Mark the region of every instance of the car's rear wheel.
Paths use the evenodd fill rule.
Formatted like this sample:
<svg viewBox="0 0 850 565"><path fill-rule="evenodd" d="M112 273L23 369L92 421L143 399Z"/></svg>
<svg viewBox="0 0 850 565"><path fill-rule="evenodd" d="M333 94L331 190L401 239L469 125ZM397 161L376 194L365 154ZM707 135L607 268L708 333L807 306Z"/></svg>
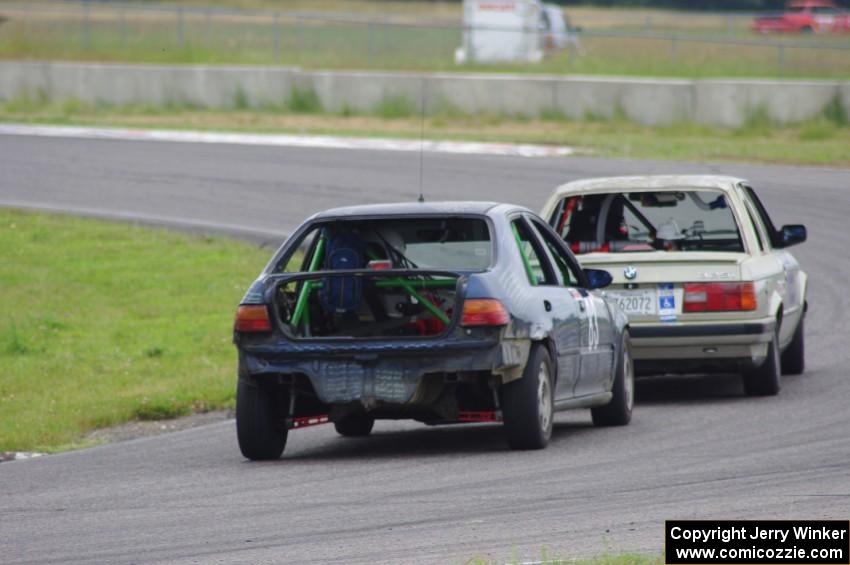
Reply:
<svg viewBox="0 0 850 565"><path fill-rule="evenodd" d="M593 423L597 426L614 426L627 425L631 419L634 401L634 373L631 355L630 339L628 332L624 331L612 389L613 396L608 405L592 408L591 412Z"/></svg>
<svg viewBox="0 0 850 565"><path fill-rule="evenodd" d="M237 437L241 452L247 458L253 460L271 460L280 458L286 444L288 433L285 422L286 414L285 396L279 388L262 386L239 378L237 389L236 412Z"/></svg>
<svg viewBox="0 0 850 565"><path fill-rule="evenodd" d="M783 374L788 375L799 375L803 373L805 369L805 355L804 332L804 320L802 317L799 321L791 342L781 356L781 369Z"/></svg>
<svg viewBox="0 0 850 565"><path fill-rule="evenodd" d="M347 437L359 437L368 436L371 432L375 422L374 418L366 414L350 414L334 422L335 429L341 435Z"/></svg>
<svg viewBox="0 0 850 565"><path fill-rule="evenodd" d="M777 330L774 330L765 361L757 368L746 370L743 375L743 381L745 394L749 396L772 396L778 394L780 387L780 360Z"/></svg>
<svg viewBox="0 0 850 565"><path fill-rule="evenodd" d="M552 433L554 412L552 378L552 363L546 347L541 344L534 344L531 349L528 362L521 378L502 385L499 390L501 407L508 441L511 448L520 450L541 449L547 445Z"/></svg>

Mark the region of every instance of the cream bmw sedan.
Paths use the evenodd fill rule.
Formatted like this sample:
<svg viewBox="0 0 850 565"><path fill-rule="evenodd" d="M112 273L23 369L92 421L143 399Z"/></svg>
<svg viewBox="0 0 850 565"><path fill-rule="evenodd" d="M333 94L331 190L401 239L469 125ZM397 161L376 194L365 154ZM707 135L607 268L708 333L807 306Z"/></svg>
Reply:
<svg viewBox="0 0 850 565"><path fill-rule="evenodd" d="M780 374L801 374L804 370L804 318L806 310L807 276L787 247L806 241L806 228L800 224L775 228L761 200L747 181L730 176L648 176L597 178L571 182L556 188L541 213L577 256L583 267L608 270L614 283L605 291L629 317L633 360L638 374L726 372L742 373L745 393L752 396L776 395L780 388Z"/></svg>

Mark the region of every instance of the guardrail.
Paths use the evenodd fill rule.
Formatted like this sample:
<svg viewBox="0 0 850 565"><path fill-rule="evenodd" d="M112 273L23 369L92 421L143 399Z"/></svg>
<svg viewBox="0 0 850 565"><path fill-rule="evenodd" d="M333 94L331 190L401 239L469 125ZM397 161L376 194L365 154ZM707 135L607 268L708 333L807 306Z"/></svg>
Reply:
<svg viewBox="0 0 850 565"><path fill-rule="evenodd" d="M320 71L278 66L220 66L144 65L74 63L0 62L0 100L12 100L18 97L55 102L73 101L114 106L143 105L207 108L293 108L309 100L309 110L342 113L379 113L388 106L414 113L424 106L426 113L455 113L521 116L559 115L571 119L623 117L645 125L663 125L684 122L730 127L744 126L749 118L758 114L778 123L793 123L821 116L829 107L850 115L850 81L648 79L644 78L470 73L406 73L355 71Z"/></svg>

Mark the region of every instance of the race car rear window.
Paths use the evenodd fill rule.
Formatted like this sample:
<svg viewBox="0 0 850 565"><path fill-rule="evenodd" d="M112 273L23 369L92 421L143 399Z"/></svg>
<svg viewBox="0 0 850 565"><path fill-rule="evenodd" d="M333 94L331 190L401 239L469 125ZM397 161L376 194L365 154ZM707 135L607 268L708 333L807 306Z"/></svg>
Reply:
<svg viewBox="0 0 850 565"><path fill-rule="evenodd" d="M488 223L482 218L459 217L429 218L397 218L358 220L335 220L319 223L306 233L292 251L278 262L275 272L301 272L326 269L410 269L464 271L484 271L491 266L493 251ZM294 250L299 246L303 255Z"/></svg>
<svg viewBox="0 0 850 565"><path fill-rule="evenodd" d="M743 252L744 248L736 220L723 192L708 190L665 191L597 194L566 197L558 204L549 222L577 254L596 252L617 253L655 251L718 251Z"/></svg>

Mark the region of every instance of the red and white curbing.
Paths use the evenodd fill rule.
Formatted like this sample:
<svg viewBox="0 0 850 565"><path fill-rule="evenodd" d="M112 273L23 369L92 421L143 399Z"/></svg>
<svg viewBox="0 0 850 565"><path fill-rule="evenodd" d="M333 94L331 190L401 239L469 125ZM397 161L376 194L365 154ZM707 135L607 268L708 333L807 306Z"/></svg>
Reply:
<svg viewBox="0 0 850 565"><path fill-rule="evenodd" d="M573 148L562 146L553 146L450 141L416 140L275 134L247 134L239 133L134 129L12 124L0 124L0 135L40 136L47 137L118 140L250 145L360 150L414 152L424 151L432 153L532 157L549 157L568 156L576 153Z"/></svg>

